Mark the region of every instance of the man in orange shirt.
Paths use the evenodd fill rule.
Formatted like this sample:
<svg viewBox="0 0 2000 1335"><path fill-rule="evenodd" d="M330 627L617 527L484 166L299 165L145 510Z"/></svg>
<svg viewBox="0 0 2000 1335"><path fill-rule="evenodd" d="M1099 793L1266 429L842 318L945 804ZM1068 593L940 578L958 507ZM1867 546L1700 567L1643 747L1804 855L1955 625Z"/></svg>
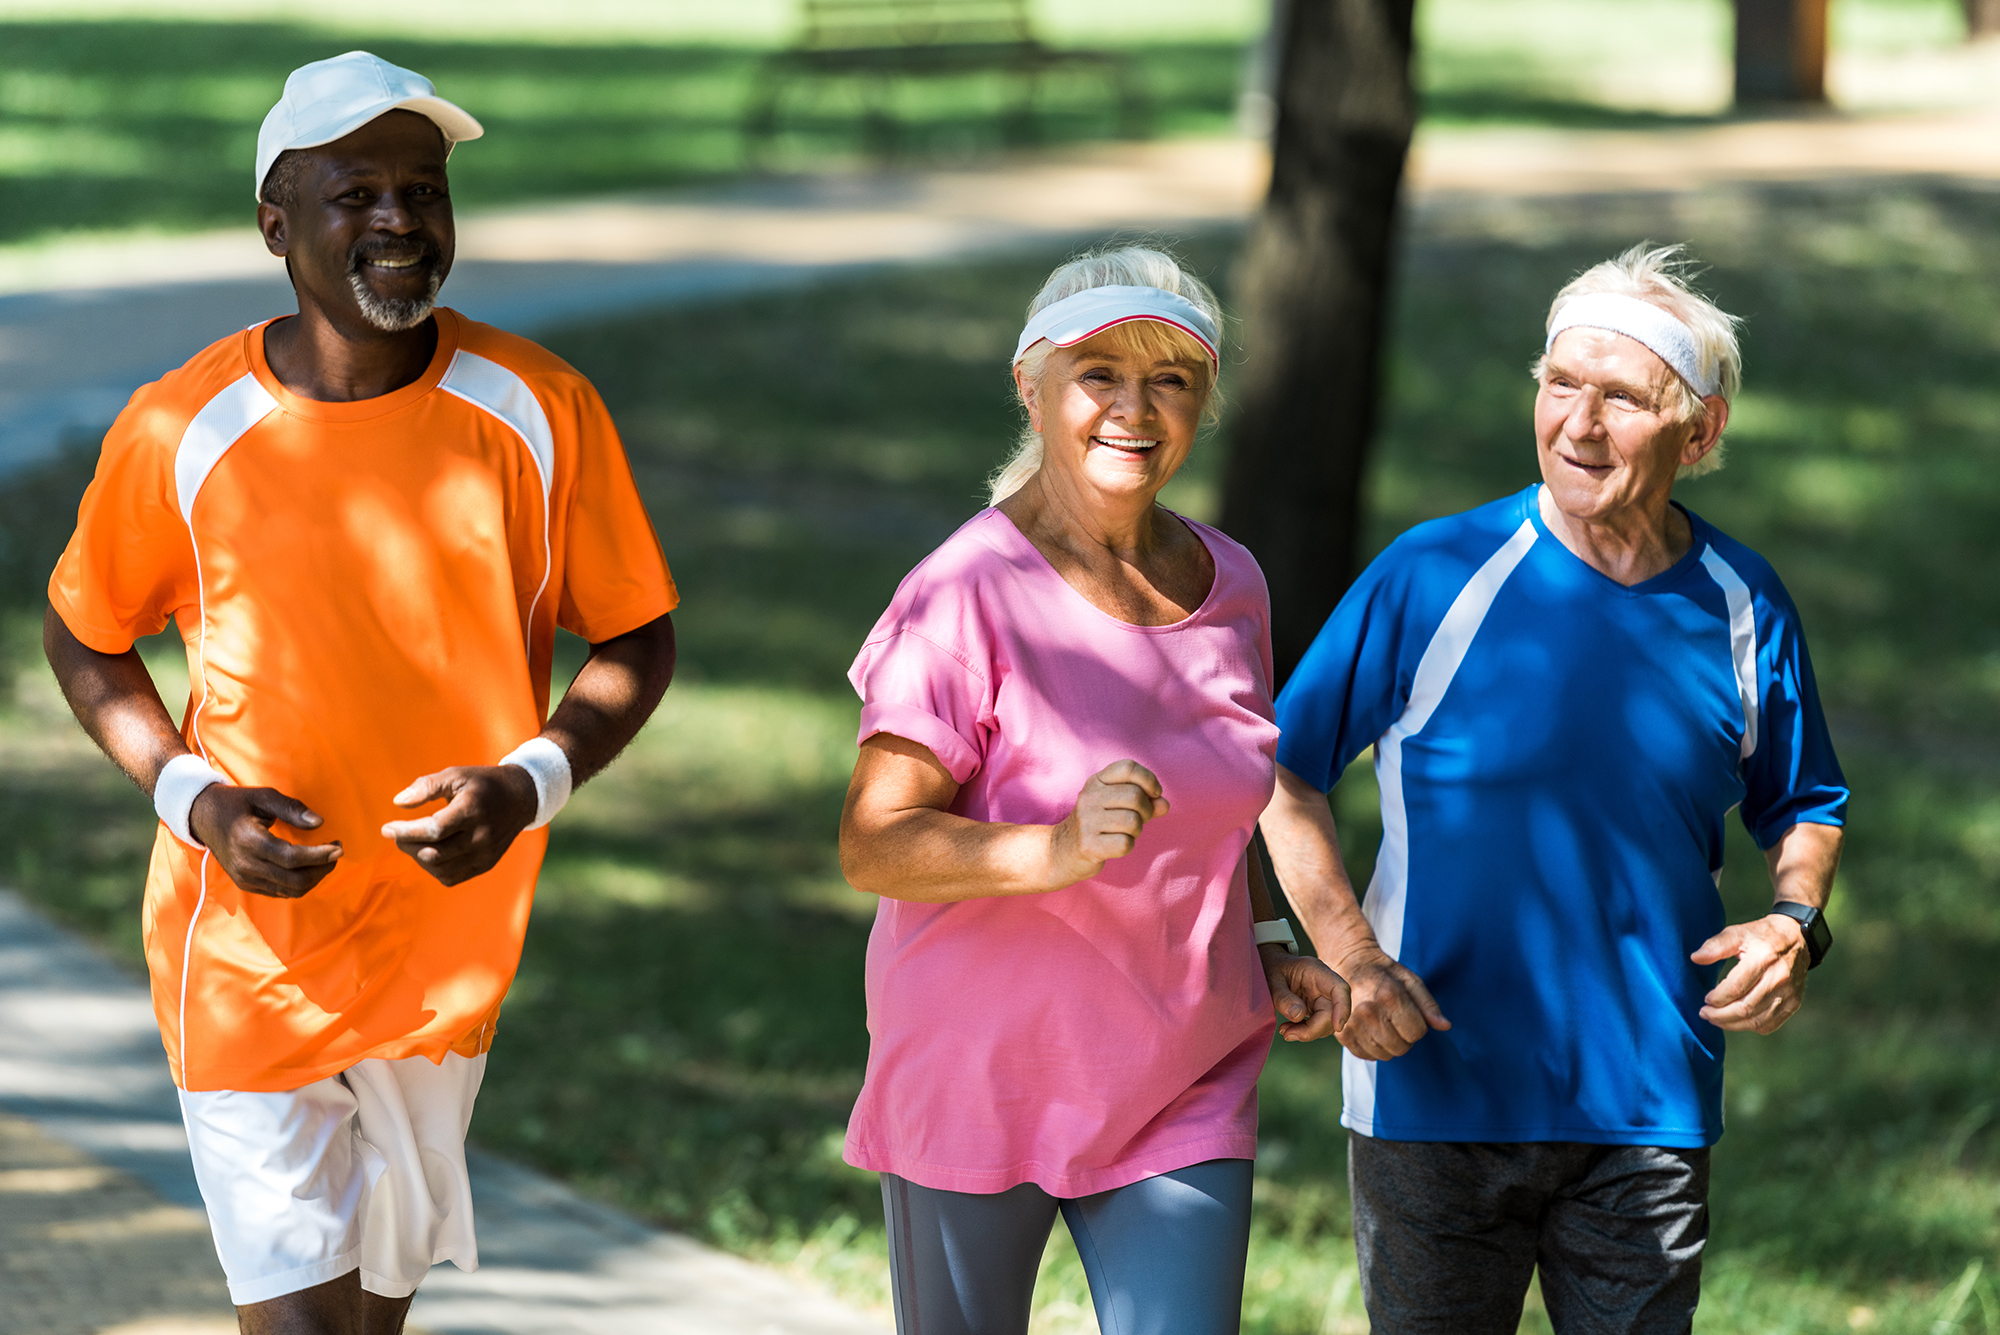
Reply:
<svg viewBox="0 0 2000 1335"><path fill-rule="evenodd" d="M500 1005L517 965L548 822L572 789L608 764L652 713L672 676L674 588L607 411L585 378L536 345L432 305L454 255L446 157L481 127L419 76L359 51L295 70L258 136L258 221L269 250L287 262L299 313L232 334L135 396L109 432L74 535L52 578L44 646L68 700L87 732L153 798L160 816L143 922L154 999L219 1252L244 1331L385 1335L400 1330L414 1289L435 1261L477 1265L462 1144ZM132 644L174 621L188 651L192 694L177 730ZM555 627L589 640L592 653L552 716L547 713Z"/></svg>

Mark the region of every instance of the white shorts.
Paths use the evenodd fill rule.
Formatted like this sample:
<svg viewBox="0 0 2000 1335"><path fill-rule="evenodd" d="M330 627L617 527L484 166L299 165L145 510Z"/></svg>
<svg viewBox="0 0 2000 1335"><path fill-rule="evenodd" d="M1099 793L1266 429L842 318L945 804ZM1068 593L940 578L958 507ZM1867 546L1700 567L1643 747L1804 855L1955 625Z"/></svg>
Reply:
<svg viewBox="0 0 2000 1335"><path fill-rule="evenodd" d="M465 1271L478 1267L464 1140L487 1058L447 1054L439 1066L422 1057L365 1060L336 1076L287 1092L179 1092L193 1163L232 1300L239 1307L314 1287L359 1269L364 1290L394 1299L412 1295L432 1265L448 1259Z"/></svg>

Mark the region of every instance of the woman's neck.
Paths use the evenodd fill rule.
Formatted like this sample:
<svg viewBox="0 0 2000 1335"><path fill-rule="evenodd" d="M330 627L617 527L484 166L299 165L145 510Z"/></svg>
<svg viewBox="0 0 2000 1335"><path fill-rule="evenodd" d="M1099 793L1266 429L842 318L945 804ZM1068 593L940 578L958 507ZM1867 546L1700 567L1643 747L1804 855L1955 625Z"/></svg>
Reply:
<svg viewBox="0 0 2000 1335"><path fill-rule="evenodd" d="M1039 546L1056 546L1084 561L1109 557L1143 567L1160 543L1157 511L1151 493L1125 497L1086 496L1043 469L998 506L1024 535Z"/></svg>

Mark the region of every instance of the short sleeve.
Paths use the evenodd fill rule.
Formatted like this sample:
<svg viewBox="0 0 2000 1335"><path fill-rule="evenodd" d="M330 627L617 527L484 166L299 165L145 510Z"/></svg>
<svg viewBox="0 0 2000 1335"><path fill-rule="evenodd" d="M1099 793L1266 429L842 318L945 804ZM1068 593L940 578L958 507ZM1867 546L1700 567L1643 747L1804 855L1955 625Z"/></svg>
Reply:
<svg viewBox="0 0 2000 1335"><path fill-rule="evenodd" d="M991 713L989 684L964 658L907 626L900 626L865 644L848 675L863 703L857 745L878 733L888 733L923 745L937 757L958 784L964 785L983 765Z"/></svg>
<svg viewBox="0 0 2000 1335"><path fill-rule="evenodd" d="M1759 734L1744 767L1745 794L1740 818L1761 848L1769 849L1791 826L1802 823L1844 825L1849 791L1832 745L1797 612L1781 589L1775 597L1757 599L1761 634L1757 662L1760 684Z"/></svg>
<svg viewBox="0 0 2000 1335"><path fill-rule="evenodd" d="M576 473L563 532L563 585L558 606L558 625L595 644L632 631L671 611L678 603L678 594L608 410L592 387L578 378L568 409L576 436Z"/></svg>
<svg viewBox="0 0 2000 1335"><path fill-rule="evenodd" d="M1349 764L1384 733L1401 711L1408 677L1401 662L1407 642L1406 581L1398 576L1398 549L1392 546L1353 583L1292 673L1277 701L1277 721L1281 730L1277 762L1320 791L1330 790Z"/></svg>
<svg viewBox="0 0 2000 1335"><path fill-rule="evenodd" d="M124 653L138 639L161 631L178 610L199 605L199 586L193 542L178 506L172 466L177 441L161 440L144 428L163 416L134 399L106 435L94 477L79 507L76 529L50 577L49 603L73 635L91 649L108 654Z"/></svg>

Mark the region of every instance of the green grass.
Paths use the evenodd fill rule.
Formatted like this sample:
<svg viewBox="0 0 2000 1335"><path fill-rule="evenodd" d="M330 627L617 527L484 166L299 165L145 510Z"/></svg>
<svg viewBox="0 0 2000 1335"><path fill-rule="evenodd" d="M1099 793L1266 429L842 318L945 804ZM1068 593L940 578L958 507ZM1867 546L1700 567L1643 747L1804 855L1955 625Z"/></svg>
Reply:
<svg viewBox="0 0 2000 1335"><path fill-rule="evenodd" d="M2000 1331L1999 1030L1992 963L2000 940L2000 556L1990 536L2000 501L2000 245L1984 190L1875 189L1727 190L1681 200L1514 202L1427 216L1402 251L1385 438L1372 475L1371 548L1413 522L1480 502L1533 479L1527 374L1548 294L1578 268L1645 235L1691 239L1723 304L1746 316L1746 379L1724 472L1681 489L1686 502L1772 559L1799 601L1856 800L1833 919L1839 943L1799 1018L1778 1036L1731 1043L1728 1133L1718 1149L1703 1333ZM886 272L821 289L716 304L696 328L683 314L602 322L546 340L596 379L616 413L683 591L683 676L633 750L558 823L517 987L507 1005L474 1135L641 1213L877 1302L886 1275L874 1183L838 1161L839 1135L865 1059L860 973L870 905L840 883L832 842L856 712L841 673L905 569L965 516L1016 424L1001 369L1025 298L1057 255ZM0 494L0 593L16 687L0 716L0 876L131 957L150 820L144 801L90 753L32 660L40 575L59 546L88 461L73 457ZM1245 1329L1271 1335L1360 1330L1337 1119L1337 1049L1276 1049L1263 1085L1264 1139ZM1049 1252L1038 1331L1090 1330L1080 1269L1060 1237ZM1369 774L1358 768L1336 792L1351 857L1364 876L1377 832ZM1734 916L1753 915L1768 896L1759 858L1738 832L1723 885ZM1175 501L1199 513L1212 508L1216 447L1199 449ZM1234 237L1192 243L1196 265L1226 282ZM172 695L176 661L155 657Z"/></svg>
<svg viewBox="0 0 2000 1335"><path fill-rule="evenodd" d="M371 35L289 23L154 19L80 20L0 21L0 186L10 199L0 216L0 245L75 229L178 229L249 222L256 130L291 68L364 42L385 58L419 70L483 121L488 134L453 155L453 193L462 206L691 184L736 176L747 167L739 129L765 48L739 43L562 43ZM1153 103L1155 134L1224 130L1234 112L1241 53L1234 42L1211 40L1126 44ZM962 160L1001 148L1000 113L1014 94L1011 80L966 77L901 87L892 103L904 127L900 152L930 160ZM774 168L821 167L862 155L859 89L848 81L800 86L788 94L782 132L768 156ZM1094 75L1067 74L1048 79L1034 124L1041 143L1110 137L1117 118L1102 82Z"/></svg>
<svg viewBox="0 0 2000 1335"><path fill-rule="evenodd" d="M300 24L292 7L258 0L106 0L83 7L0 0L0 245L22 244L76 230L181 229L249 223L255 131L291 67L359 45L422 71L485 122L490 134L454 156L453 189L465 207L718 181L741 175L747 165L738 130L759 60L790 31L789 4L647 6L625 0L584 8L448 0L417 7L376 0L335 20ZM1726 109L1730 30L1726 0L1422 0L1418 68L1426 115L1432 123L1637 127L1711 118ZM1255 0L1208 4L1050 0L1035 7L1043 31L1059 44L1129 52L1154 105L1153 134L1227 133L1233 124L1248 43L1261 24ZM903 157L926 162L967 162L1000 149L1011 84L977 76L902 87L894 97ZM860 89L849 83L798 88L767 165L776 169L818 168L867 156ZM1962 28L1955 0L1835 0L1835 40L1839 51L1890 53L1952 44ZM1034 123L1040 143L1105 139L1117 129L1105 90L1093 75L1052 77Z"/></svg>

